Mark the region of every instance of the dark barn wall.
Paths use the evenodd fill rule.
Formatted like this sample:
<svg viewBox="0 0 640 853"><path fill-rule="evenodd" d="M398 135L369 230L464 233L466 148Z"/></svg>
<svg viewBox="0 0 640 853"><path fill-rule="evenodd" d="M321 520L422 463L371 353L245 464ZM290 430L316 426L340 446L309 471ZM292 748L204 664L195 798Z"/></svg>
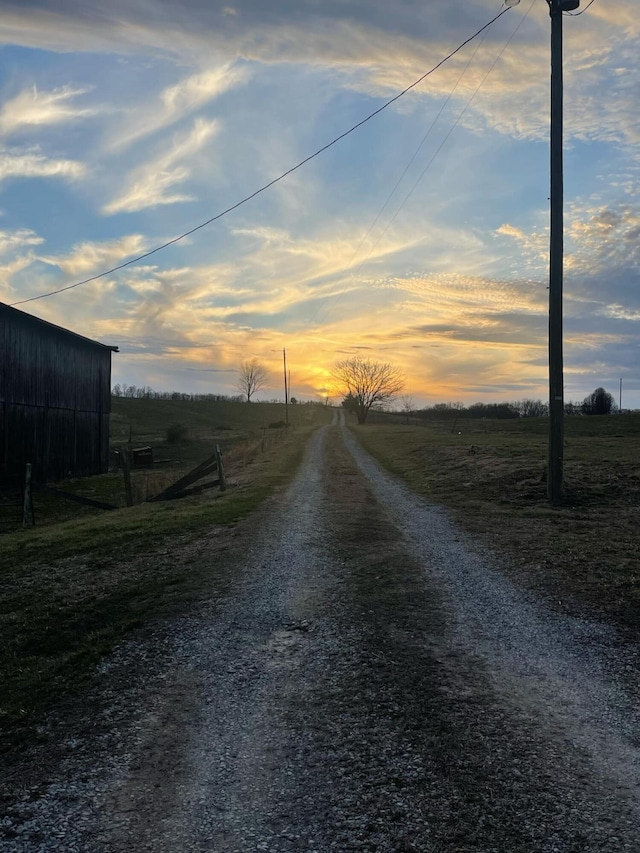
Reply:
<svg viewBox="0 0 640 853"><path fill-rule="evenodd" d="M34 479L39 482L58 480L68 476L81 476L106 471L108 466L111 360L112 348L94 342L0 304L0 352L2 356L0 367L0 461L3 480L11 481L23 478L26 462L32 462Z"/></svg>

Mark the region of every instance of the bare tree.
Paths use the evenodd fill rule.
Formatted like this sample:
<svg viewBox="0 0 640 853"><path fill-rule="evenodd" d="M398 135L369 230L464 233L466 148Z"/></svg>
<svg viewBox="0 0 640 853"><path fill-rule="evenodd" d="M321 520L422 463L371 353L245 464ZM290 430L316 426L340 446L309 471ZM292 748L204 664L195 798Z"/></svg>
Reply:
<svg viewBox="0 0 640 853"><path fill-rule="evenodd" d="M401 392L404 386L404 376L400 369L388 363L383 363L357 357L337 362L334 366L332 373L332 377L350 402L350 407L355 411L359 424L364 424L371 408L375 405L390 402Z"/></svg>
<svg viewBox="0 0 640 853"><path fill-rule="evenodd" d="M405 417L405 424L409 424L410 418L415 410L415 404L413 396L409 394L406 394L401 397L400 403L401 401L402 406L401 410Z"/></svg>
<svg viewBox="0 0 640 853"><path fill-rule="evenodd" d="M526 398L512 405L519 413L524 418L548 416L548 404L540 400Z"/></svg>
<svg viewBox="0 0 640 853"><path fill-rule="evenodd" d="M255 357L242 363L239 374L237 387L249 403L253 394L265 387L269 378L269 373L266 367L259 362Z"/></svg>

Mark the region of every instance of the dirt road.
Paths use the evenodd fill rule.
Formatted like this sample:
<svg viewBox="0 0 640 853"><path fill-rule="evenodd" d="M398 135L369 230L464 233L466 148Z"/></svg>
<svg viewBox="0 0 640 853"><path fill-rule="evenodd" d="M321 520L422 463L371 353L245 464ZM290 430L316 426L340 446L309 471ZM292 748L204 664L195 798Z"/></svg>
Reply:
<svg viewBox="0 0 640 853"><path fill-rule="evenodd" d="M87 700L84 726L70 727L59 721L60 758L45 785L33 783L37 744L29 753L29 782L5 795L0 830L3 851L159 851L239 851L411 851L535 853L640 850L640 703L636 687L638 647L620 647L613 627L567 619L517 591L501 574L497 557L480 551L439 509L427 505L381 471L338 423L315 434L295 483L246 526L235 549L233 578L223 591L188 616L157 627L121 649L105 663Z"/></svg>

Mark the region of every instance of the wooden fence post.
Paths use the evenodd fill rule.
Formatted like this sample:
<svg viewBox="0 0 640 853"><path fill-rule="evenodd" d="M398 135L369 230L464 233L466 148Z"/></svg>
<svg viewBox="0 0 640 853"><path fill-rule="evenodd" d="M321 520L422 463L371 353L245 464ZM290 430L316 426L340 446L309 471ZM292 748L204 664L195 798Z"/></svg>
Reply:
<svg viewBox="0 0 640 853"><path fill-rule="evenodd" d="M223 468L221 452L220 449L219 444L215 444L215 453L220 489L223 492L226 488L226 482Z"/></svg>
<svg viewBox="0 0 640 853"><path fill-rule="evenodd" d="M33 521L32 512L31 480L32 472L32 467L31 463L26 463L25 485L23 503L23 529L25 529L31 525Z"/></svg>
<svg viewBox="0 0 640 853"><path fill-rule="evenodd" d="M126 506L130 508L133 504L133 501L130 466L130 453L128 447L121 447L121 456L124 480L126 501Z"/></svg>

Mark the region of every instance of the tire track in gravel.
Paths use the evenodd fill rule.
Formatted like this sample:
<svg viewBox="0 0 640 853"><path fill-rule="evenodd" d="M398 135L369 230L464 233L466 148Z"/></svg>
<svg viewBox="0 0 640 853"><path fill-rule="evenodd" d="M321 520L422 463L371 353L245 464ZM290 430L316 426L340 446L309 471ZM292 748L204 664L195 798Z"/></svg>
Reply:
<svg viewBox="0 0 640 853"><path fill-rule="evenodd" d="M420 851L424 853L566 853L638 850L638 813L631 782L620 778L617 760L634 754L623 723L633 720L632 702L613 676L596 668L599 651L584 658L583 638L607 639L600 628L554 617L518 595L447 519L382 472L345 429L332 426L314 434L300 472L286 493L257 515L250 547L241 559L242 571L222 597L159 629L137 653L149 665L136 670L140 680L135 692L110 694L108 713L117 723L108 760L88 737L39 801L29 803L28 822L14 826L3 853L59 850L92 853L214 851L239 853L311 851ZM605 768L593 746L597 726L604 746L619 756ZM550 714L545 689L558 691L566 706ZM595 699L606 702L602 714L586 707ZM123 648L120 669L131 659ZM590 726L586 742L579 729Z"/></svg>
<svg viewBox="0 0 640 853"><path fill-rule="evenodd" d="M442 508L424 502L376 464L343 425L343 437L354 459L382 503L390 509L407 542L409 551L428 567L430 577L439 582L455 625L454 638L455 646L477 656L488 663L494 685L507 697L527 712L545 717L547 725L557 728L559 734L590 755L597 767L603 769L640 803L640 693L638 686L640 645L621 644L616 629L609 624L555 613L534 597L513 586L499 570L499 559L473 543L448 517Z"/></svg>

